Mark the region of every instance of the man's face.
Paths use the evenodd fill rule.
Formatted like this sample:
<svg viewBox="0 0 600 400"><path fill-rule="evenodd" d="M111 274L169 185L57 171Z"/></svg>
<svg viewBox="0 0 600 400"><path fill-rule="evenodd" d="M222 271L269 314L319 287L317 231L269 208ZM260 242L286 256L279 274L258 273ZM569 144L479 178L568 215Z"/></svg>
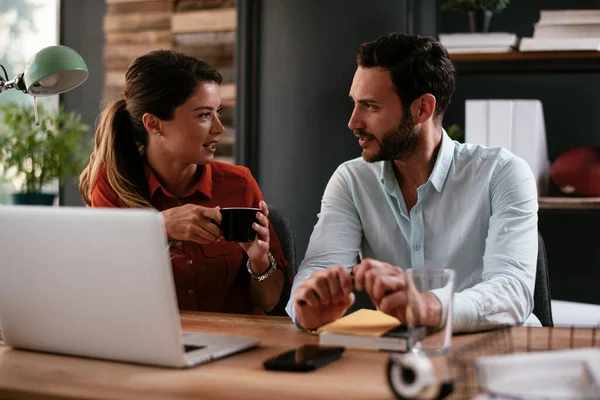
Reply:
<svg viewBox="0 0 600 400"><path fill-rule="evenodd" d="M348 126L359 139L359 145L363 148L362 156L366 162L374 162L388 160L405 160L415 152L418 146L420 134L413 122L411 112L404 113L399 97L395 90L389 71L378 67L370 68L357 67L350 92L350 98L354 105L354 109Z"/></svg>

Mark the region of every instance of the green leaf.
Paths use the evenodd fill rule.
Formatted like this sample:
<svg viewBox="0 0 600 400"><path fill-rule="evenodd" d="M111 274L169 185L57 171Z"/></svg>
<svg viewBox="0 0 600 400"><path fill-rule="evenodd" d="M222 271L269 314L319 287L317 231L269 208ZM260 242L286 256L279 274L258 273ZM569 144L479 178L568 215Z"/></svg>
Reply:
<svg viewBox="0 0 600 400"><path fill-rule="evenodd" d="M458 125L454 124L445 129L449 137L453 140L455 140L459 142L464 142L464 132L462 128Z"/></svg>
<svg viewBox="0 0 600 400"><path fill-rule="evenodd" d="M511 0L446 0L441 7L442 11L466 11L485 10L489 10L495 12L499 12L505 9L509 4Z"/></svg>
<svg viewBox="0 0 600 400"><path fill-rule="evenodd" d="M66 175L79 173L88 158L92 148L92 141L87 134L89 126L82 123L80 115L73 113L67 113L61 104L57 113L46 109L43 105L38 105L40 126L35 125L33 108L28 105L23 105L15 103L0 107L0 162L4 167L1 176L5 181L9 176L11 171L16 170L17 174L25 178L22 190L29 193L40 192L43 186L57 179L62 183Z"/></svg>

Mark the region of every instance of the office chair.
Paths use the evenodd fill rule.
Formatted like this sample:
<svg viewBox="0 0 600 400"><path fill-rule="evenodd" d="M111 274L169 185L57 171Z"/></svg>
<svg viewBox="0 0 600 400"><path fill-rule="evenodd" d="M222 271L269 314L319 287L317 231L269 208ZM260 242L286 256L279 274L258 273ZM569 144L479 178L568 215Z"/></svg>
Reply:
<svg viewBox="0 0 600 400"><path fill-rule="evenodd" d="M295 231L291 222L283 212L275 206L269 205L269 219L280 243L284 257L290 266L291 274L293 279L297 273L296 256ZM267 315L273 315L286 316L285 307L290 296L291 292L291 285L287 281L287 276L286 278L280 300L277 306Z"/></svg>
<svg viewBox="0 0 600 400"><path fill-rule="evenodd" d="M275 232L280 242L285 259L288 261L292 272L292 277L294 277L297 271L296 260L295 232L292 223L282 211L271 205L269 205L269 218Z"/></svg>
<svg viewBox="0 0 600 400"><path fill-rule="evenodd" d="M533 314L536 315L544 327L552 327L553 323L551 305L551 297L549 277L545 244L541 235L538 231L538 250L535 285L534 292L534 305Z"/></svg>

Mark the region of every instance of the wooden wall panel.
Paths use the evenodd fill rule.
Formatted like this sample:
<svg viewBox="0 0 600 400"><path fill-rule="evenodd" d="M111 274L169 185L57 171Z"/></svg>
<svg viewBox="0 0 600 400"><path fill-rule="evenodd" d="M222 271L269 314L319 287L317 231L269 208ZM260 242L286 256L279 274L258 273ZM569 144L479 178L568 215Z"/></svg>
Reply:
<svg viewBox="0 0 600 400"><path fill-rule="evenodd" d="M217 160L234 163L235 134L234 121L236 98L235 73L235 48L237 21L236 0L106 0L107 12L104 19L105 46L104 51L105 81L103 102L107 103L120 97L125 80L125 71L135 58L155 49L173 49L206 61L220 71L223 77L221 89L223 108L221 119L226 128L217 150Z"/></svg>

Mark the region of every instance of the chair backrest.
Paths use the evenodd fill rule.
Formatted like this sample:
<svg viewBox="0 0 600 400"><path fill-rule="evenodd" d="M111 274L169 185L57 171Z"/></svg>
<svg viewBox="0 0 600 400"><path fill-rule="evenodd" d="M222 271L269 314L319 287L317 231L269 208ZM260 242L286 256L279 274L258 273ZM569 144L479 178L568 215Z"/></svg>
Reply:
<svg viewBox="0 0 600 400"><path fill-rule="evenodd" d="M274 230L276 233L281 245L284 256L290 265L292 272L294 277L297 271L296 258L295 232L292 224L285 214L279 209L269 204L269 218Z"/></svg>
<svg viewBox="0 0 600 400"><path fill-rule="evenodd" d="M291 222L283 212L273 205L269 205L269 218L275 232L276 233L281 245L283 254L290 267L293 279L297 273L296 255L295 232ZM286 279L280 300L273 310L267 313L269 315L282 316L286 316L285 307L290 297L291 291L291 286Z"/></svg>
<svg viewBox="0 0 600 400"><path fill-rule="evenodd" d="M545 327L552 327L553 323L551 305L551 295L547 259L545 246L542 235L538 232L538 252L536 274L534 293L534 308L533 312Z"/></svg>

